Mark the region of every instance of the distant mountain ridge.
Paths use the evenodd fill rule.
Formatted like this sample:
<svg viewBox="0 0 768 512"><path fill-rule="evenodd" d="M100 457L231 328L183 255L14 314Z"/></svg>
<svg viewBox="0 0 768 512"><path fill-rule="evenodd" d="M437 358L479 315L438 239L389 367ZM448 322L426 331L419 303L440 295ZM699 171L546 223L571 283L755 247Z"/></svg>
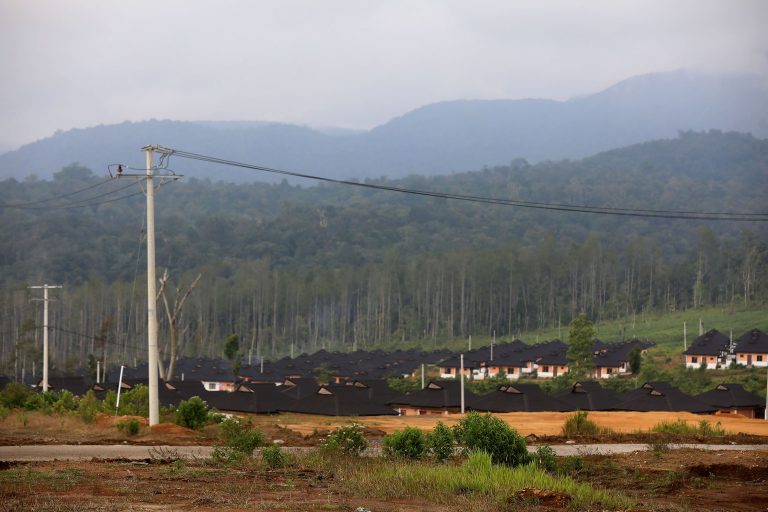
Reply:
<svg viewBox="0 0 768 512"><path fill-rule="evenodd" d="M258 121L208 122L151 121L132 122L66 131L0 155L0 180L12 177L19 179L33 173L45 179L67 164L77 162L99 173L110 163L119 162L140 167L143 161L139 148L147 144L159 144L184 150L269 166L339 178L400 177L412 174L432 175L471 170L524 158L531 162L582 158L602 151L650 140L674 137L679 131L715 129L748 132L759 138L768 137L768 82L758 75L706 74L684 70L631 77L599 93L562 102L542 99L498 100L461 100L431 104L411 111L369 131L358 133ZM274 181L275 177L172 158L171 168L188 176L238 182L259 180Z"/></svg>

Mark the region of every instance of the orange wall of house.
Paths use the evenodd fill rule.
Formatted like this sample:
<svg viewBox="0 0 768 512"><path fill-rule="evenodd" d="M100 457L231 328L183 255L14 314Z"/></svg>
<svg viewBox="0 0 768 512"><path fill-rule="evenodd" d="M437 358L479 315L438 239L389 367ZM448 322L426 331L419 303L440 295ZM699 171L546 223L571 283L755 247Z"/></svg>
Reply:
<svg viewBox="0 0 768 512"><path fill-rule="evenodd" d="M742 361L746 362L748 358L747 356L752 355L752 361L755 362L757 361L757 355L762 356L762 362L768 361L768 354L764 353L748 353L736 352L738 362Z"/></svg>

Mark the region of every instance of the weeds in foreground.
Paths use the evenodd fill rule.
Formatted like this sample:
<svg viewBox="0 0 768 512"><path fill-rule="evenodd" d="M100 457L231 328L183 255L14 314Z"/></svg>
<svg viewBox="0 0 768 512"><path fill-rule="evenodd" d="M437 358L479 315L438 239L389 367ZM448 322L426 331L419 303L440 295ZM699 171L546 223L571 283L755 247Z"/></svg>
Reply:
<svg viewBox="0 0 768 512"><path fill-rule="evenodd" d="M252 458L254 449L259 446L263 445L265 441L265 435L259 430L254 428L250 420L243 422L234 418L230 418L223 421L220 426L220 435L223 445L215 447L212 452L212 457L215 462L220 463L231 464L240 462L247 458Z"/></svg>
<svg viewBox="0 0 768 512"><path fill-rule="evenodd" d="M32 485L44 485L54 491L66 491L79 484L84 480L82 470L75 468L65 468L60 470L44 471L36 470L29 468L14 468L0 472L0 483L5 484L9 484L11 488L15 488L19 490L23 488L29 489Z"/></svg>
<svg viewBox="0 0 768 512"><path fill-rule="evenodd" d="M706 437L724 437L727 433L719 421L714 426L707 420L700 420L697 426L691 426L684 419L679 419L673 422L661 422L652 427L650 431L658 433L677 435L686 435Z"/></svg>
<svg viewBox="0 0 768 512"><path fill-rule="evenodd" d="M382 499L393 499L405 497L422 498L441 504L454 504L459 495L484 501L497 500L496 505L501 506L516 500L519 493L525 489L539 489L568 495L574 507L621 509L628 508L634 504L631 499L619 492L595 489L584 483L579 483L566 476L552 476L534 463L513 467L493 464L491 456L483 452L473 452L462 466L438 465L429 463L371 459L358 461L355 465L340 465L336 470L342 474L347 489L356 495L373 496Z"/></svg>

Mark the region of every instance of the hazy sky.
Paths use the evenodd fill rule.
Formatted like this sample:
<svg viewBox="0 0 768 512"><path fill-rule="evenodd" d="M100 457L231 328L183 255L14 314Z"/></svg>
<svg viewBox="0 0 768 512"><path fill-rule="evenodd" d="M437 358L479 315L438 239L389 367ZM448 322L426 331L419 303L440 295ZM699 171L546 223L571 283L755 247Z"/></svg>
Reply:
<svg viewBox="0 0 768 512"><path fill-rule="evenodd" d="M632 75L682 68L767 72L768 66L768 2L729 0L548 1L478 0L283 0L265 1L129 0L0 0L0 149L23 144L52 134L56 130L151 118L189 120L265 120L367 129L422 105L442 100L535 97L562 99L598 91Z"/></svg>

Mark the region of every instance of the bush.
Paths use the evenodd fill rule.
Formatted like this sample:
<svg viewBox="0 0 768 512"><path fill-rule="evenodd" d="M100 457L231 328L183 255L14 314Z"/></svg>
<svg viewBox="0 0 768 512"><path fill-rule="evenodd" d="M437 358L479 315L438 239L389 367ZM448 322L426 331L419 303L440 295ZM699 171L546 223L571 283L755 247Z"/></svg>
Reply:
<svg viewBox="0 0 768 512"><path fill-rule="evenodd" d="M138 434L140 430L140 424L134 417L128 420L123 422L118 422L116 425L119 430L129 436L134 436Z"/></svg>
<svg viewBox="0 0 768 512"><path fill-rule="evenodd" d="M470 452L482 451L488 453L494 463L515 466L531 462L524 438L505 422L499 418L490 414L482 415L476 412L470 412L454 426L454 434L457 441L463 445L465 453Z"/></svg>
<svg viewBox="0 0 768 512"><path fill-rule="evenodd" d="M331 432L322 446L325 451L338 453L346 455L360 455L366 449L368 444L363 434L363 427L358 424L353 424L347 426L341 427Z"/></svg>
<svg viewBox="0 0 768 512"><path fill-rule="evenodd" d="M265 436L260 430L253 428L251 421L243 422L234 418L229 418L220 423L220 439L224 445L215 448L212 453L213 458L218 462L230 463L234 463L246 458L252 457L255 448L264 444L265 440Z"/></svg>
<svg viewBox="0 0 768 512"><path fill-rule="evenodd" d="M78 412L82 420L86 423L91 423L95 420L99 405L98 400L94 394L93 390L89 390L79 401L78 406Z"/></svg>
<svg viewBox="0 0 768 512"><path fill-rule="evenodd" d="M561 462L557 469L558 474L570 476L574 474L579 472L583 467L583 462L581 456L566 456L561 459Z"/></svg>
<svg viewBox="0 0 768 512"><path fill-rule="evenodd" d="M288 461L288 457L285 451L277 444L273 444L262 449L261 453L265 464L268 468L273 469L281 468L287 465Z"/></svg>
<svg viewBox="0 0 768 512"><path fill-rule="evenodd" d="M420 429L413 427L407 427L401 431L396 431L390 435L385 437L383 441L383 451L385 456L392 457L399 457L409 459L418 459L423 457L427 448L427 442L425 434Z"/></svg>
<svg viewBox="0 0 768 512"><path fill-rule="evenodd" d="M52 392L41 392L39 393L33 393L29 394L23 404L23 409L27 411L38 411L46 413L50 413L52 410L52 405L55 399Z"/></svg>
<svg viewBox="0 0 768 512"><path fill-rule="evenodd" d="M562 428L562 435L566 436L579 435L595 435L600 432L600 428L593 421L588 419L588 411L577 411L576 413L567 418Z"/></svg>
<svg viewBox="0 0 768 512"><path fill-rule="evenodd" d="M557 468L557 460L555 452L549 445L545 444L538 447L533 457L538 467L549 472L554 472Z"/></svg>
<svg viewBox="0 0 768 512"><path fill-rule="evenodd" d="M427 448L437 462L443 462L451 458L454 452L454 438L453 431L441 422L438 422L431 433L427 435Z"/></svg>
<svg viewBox="0 0 768 512"><path fill-rule="evenodd" d="M192 429L196 429L204 425L208 418L208 407L205 401L196 395L186 400L182 400L179 405L176 414L176 424Z"/></svg>
<svg viewBox="0 0 768 512"><path fill-rule="evenodd" d="M53 411L59 413L59 414L76 410L78 406L78 400L69 390L62 390L54 396L55 400L52 404Z"/></svg>
<svg viewBox="0 0 768 512"><path fill-rule="evenodd" d="M0 392L0 405L10 409L23 407L27 399L32 393L28 386L24 385L24 384L12 382L7 384Z"/></svg>
<svg viewBox="0 0 768 512"><path fill-rule="evenodd" d="M147 417L149 414L149 398L148 387L143 385L137 385L128 391L120 394L120 406L117 412L120 415L130 415Z"/></svg>

